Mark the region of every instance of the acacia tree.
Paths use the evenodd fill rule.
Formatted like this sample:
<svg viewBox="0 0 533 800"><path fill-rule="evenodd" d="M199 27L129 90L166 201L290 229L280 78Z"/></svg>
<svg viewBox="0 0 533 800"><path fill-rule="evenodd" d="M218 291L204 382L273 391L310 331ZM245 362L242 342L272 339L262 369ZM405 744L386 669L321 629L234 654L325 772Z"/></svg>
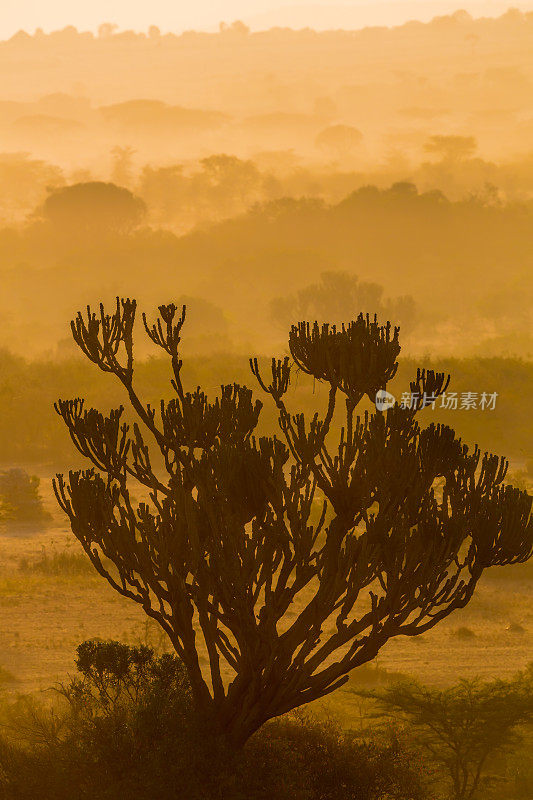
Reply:
<svg viewBox="0 0 533 800"><path fill-rule="evenodd" d="M475 680L463 680L459 684L443 690L423 686L416 683L398 683L379 692L360 692L364 696L372 698L378 702L384 715L403 716L413 730L415 746L426 751L435 763L448 777L451 790L450 800L472 800L491 779L487 773L491 757L507 750L521 740L516 728L533 720L533 698L531 683L522 674L512 681L497 680L485 683Z"/></svg>
<svg viewBox="0 0 533 800"><path fill-rule="evenodd" d="M422 634L469 600L484 568L527 560L533 551L530 496L504 484L506 461L465 447L449 427L433 424L421 430L415 416L427 398L438 396L449 385L443 374L420 370L410 388L418 398L410 410L395 406L356 418L354 411L365 395L372 399L395 375L399 351L398 330L361 316L341 329L302 322L292 327L288 338L292 358L272 359L270 383L262 378L257 360L250 360L253 374L278 408L281 436L254 437L262 405L244 385L226 385L212 403L200 388L186 392L181 380L180 337L185 315L172 304L161 306L154 326L142 315L146 334L170 356L174 397L156 409L142 401L134 386L133 334L136 303L117 299L116 311L81 314L71 323L74 339L87 357L103 371L115 375L125 389L138 420L131 427L123 421L123 406L105 415L94 409L85 410L83 400L59 400L56 406L78 450L94 464L90 469L57 476L53 487L72 528L98 572L122 595L136 601L166 632L188 673L196 709L207 728L238 748L267 720L325 695L346 683L350 670L371 660L392 636ZM285 401L293 367L330 386L324 417L290 413ZM134 505L128 489L132 482L146 486L151 502ZM335 408L345 420L339 428Z"/></svg>

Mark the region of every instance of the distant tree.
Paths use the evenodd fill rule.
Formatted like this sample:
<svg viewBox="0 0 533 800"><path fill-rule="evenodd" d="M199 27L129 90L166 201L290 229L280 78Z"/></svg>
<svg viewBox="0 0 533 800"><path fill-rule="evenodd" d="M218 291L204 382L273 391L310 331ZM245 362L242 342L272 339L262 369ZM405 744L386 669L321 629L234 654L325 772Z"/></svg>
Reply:
<svg viewBox="0 0 533 800"><path fill-rule="evenodd" d="M221 350L227 342L228 330L228 323L221 307L200 297L181 295L178 300L178 305L187 305L192 343L197 352L198 349Z"/></svg>
<svg viewBox="0 0 533 800"><path fill-rule="evenodd" d="M410 334L413 330L419 321L419 309L415 300L411 295L403 295L385 300L385 315L399 322L401 330L406 334Z"/></svg>
<svg viewBox="0 0 533 800"><path fill-rule="evenodd" d="M216 154L203 159L200 162L203 169L203 174L210 188L218 194L219 198L222 196L228 199L235 198L244 203L249 198L251 193L257 190L261 180L261 174L253 162L249 160L243 160L231 155L221 154Z"/></svg>
<svg viewBox="0 0 533 800"><path fill-rule="evenodd" d="M520 675L515 681L498 680L486 683L475 680L463 680L451 688L439 690L412 683L400 683L377 692L363 693L376 699L385 714L392 715L396 721L399 715L405 719L414 733L414 745L426 751L434 762L449 777L452 800L469 800L482 795L490 781L490 758L508 749L519 741L517 727L533 720L533 694L531 682Z"/></svg>
<svg viewBox="0 0 533 800"><path fill-rule="evenodd" d="M362 133L354 127L340 124L330 126L321 131L315 139L315 143L318 148L325 150L332 156L339 159L350 157L360 145L363 139Z"/></svg>
<svg viewBox="0 0 533 800"><path fill-rule="evenodd" d="M265 179L253 162L225 154L216 154L200 160L199 164L200 168L185 174L183 164L154 168L146 165L142 171L139 187L140 192L149 202L150 210L164 221L173 223L179 226L186 226L199 219L223 218L240 213L261 197L266 190Z"/></svg>
<svg viewBox="0 0 533 800"><path fill-rule="evenodd" d="M129 146L117 146L111 149L112 161L112 168L111 179L114 184L124 187L129 186L132 182L133 177L132 166L133 155L136 153L135 149Z"/></svg>
<svg viewBox="0 0 533 800"><path fill-rule="evenodd" d="M5 212L24 209L30 212L46 195L46 188L52 186L56 187L64 184L65 180L62 170L58 167L38 159L32 158L29 153L21 152L17 153L0 153L0 182L2 186L2 203Z"/></svg>
<svg viewBox="0 0 533 800"><path fill-rule="evenodd" d="M400 198L415 198L419 197L417 186L413 183L409 181L399 181L392 184L390 188L385 194L395 199Z"/></svg>
<svg viewBox="0 0 533 800"><path fill-rule="evenodd" d="M447 135L433 135L427 142L425 146L426 152L435 154L443 160L450 161L457 161L469 158L474 154L477 148L477 143L475 137L469 136Z"/></svg>
<svg viewBox="0 0 533 800"><path fill-rule="evenodd" d="M257 359L251 360L252 373L277 407L284 442L274 436L254 437L262 406L247 388L236 384L222 387L221 396L211 403L200 387L186 392L181 377L180 341L185 314L172 305L161 306L154 326L143 316L146 334L169 355L175 397L157 409L145 404L134 387L133 334L136 302L118 299L114 314L80 313L72 323L73 336L85 355L103 371L113 373L126 390L138 420L132 429L122 419L122 406L106 416L77 400L59 400L56 406L79 452L92 462L93 468L57 476L53 484L59 503L93 565L118 593L135 601L164 629L186 668L197 713L208 735L219 737L231 748L239 748L268 720L332 692L347 681L351 670L373 659L392 636L422 634L469 601L486 567L526 561L533 551L532 497L503 484L507 468L506 460L468 449L446 425L420 429L415 416L426 398L438 397L449 386L444 374L420 369L411 385L413 408L394 407L356 418L355 409L366 394L372 401L395 375L399 350L398 330L361 316L341 329L302 322L292 327L288 338L291 357L271 361L271 382L263 380ZM329 386L327 411L309 420L289 412L284 398L290 385L291 365ZM150 491L150 502L134 505L129 487L139 482Z"/></svg>
<svg viewBox="0 0 533 800"><path fill-rule="evenodd" d="M146 165L142 170L138 186L138 192L147 203L149 209L150 217L163 224L174 223L178 225L185 225L195 219L194 212L197 206L189 202L190 186L190 179L183 174L183 165L176 164L165 167L153 167Z"/></svg>
<svg viewBox="0 0 533 800"><path fill-rule="evenodd" d="M345 271L329 271L321 274L319 282L306 286L293 295L278 297L271 301L271 316L285 331L294 319L313 318L319 321L329 321L337 323L344 321L349 321L362 311L366 313L372 309L378 313L382 311L383 287L376 283L359 281L358 277Z"/></svg>
<svg viewBox="0 0 533 800"><path fill-rule="evenodd" d="M319 282L304 287L295 294L278 297L271 301L270 307L272 319L286 330L294 319L308 318L339 323L350 321L361 312L367 313L371 310L379 315L396 319L400 324L403 331L410 332L414 326L417 316L416 303L410 295L388 300L383 299L384 289L379 283L360 281L357 276L345 271L328 271L321 274Z"/></svg>
<svg viewBox="0 0 533 800"><path fill-rule="evenodd" d="M112 37L115 32L118 28L118 24L106 22L101 24L98 28L98 37L104 39Z"/></svg>
<svg viewBox="0 0 533 800"><path fill-rule="evenodd" d="M219 33L220 33L226 36L231 35L242 37L243 36L247 36L250 32L249 27L245 25L242 21L237 20L229 25L225 22L219 22Z"/></svg>
<svg viewBox="0 0 533 800"><path fill-rule="evenodd" d="M248 35L250 32L250 28L246 25L240 20L235 20L229 28L229 31L236 34L244 36Z"/></svg>
<svg viewBox="0 0 533 800"><path fill-rule="evenodd" d="M48 522L51 515L44 509L42 499L39 493L40 480L36 475L30 476L24 469L13 468L6 471L0 472L0 521L17 523Z"/></svg>
<svg viewBox="0 0 533 800"><path fill-rule="evenodd" d="M95 181L63 187L52 191L42 206L42 216L61 232L78 234L126 234L132 232L142 221L146 213L144 201L134 195L127 189L111 183Z"/></svg>

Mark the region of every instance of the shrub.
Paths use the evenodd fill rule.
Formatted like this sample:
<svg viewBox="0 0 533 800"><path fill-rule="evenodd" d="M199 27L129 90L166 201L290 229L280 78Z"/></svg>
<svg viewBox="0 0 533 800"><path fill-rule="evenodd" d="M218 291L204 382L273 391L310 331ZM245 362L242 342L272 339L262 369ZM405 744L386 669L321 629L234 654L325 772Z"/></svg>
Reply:
<svg viewBox="0 0 533 800"><path fill-rule="evenodd" d="M5 522L28 523L37 522L41 523L48 522L52 516L45 510L39 492L40 479L36 475L30 476L24 469L14 468L9 470L0 472L0 520Z"/></svg>
<svg viewBox="0 0 533 800"><path fill-rule="evenodd" d="M3 719L19 732L18 739L0 739L0 799L32 800L35 796L57 800L104 800L133 796L138 800L164 800L181 797L191 800L268 800L422 800L425 796L418 765L412 762L404 745L393 735L376 742L360 742L330 722L320 722L301 712L270 721L239 752L230 753L209 737L192 708L190 691L184 668L176 655L165 654L157 658L147 646L132 647L116 642L86 641L78 647L77 676L59 690L63 705L46 710L29 698L18 698Z"/></svg>
<svg viewBox="0 0 533 800"><path fill-rule="evenodd" d="M473 630L466 626L461 626L453 631L452 634L455 638L466 641L476 639L476 635Z"/></svg>

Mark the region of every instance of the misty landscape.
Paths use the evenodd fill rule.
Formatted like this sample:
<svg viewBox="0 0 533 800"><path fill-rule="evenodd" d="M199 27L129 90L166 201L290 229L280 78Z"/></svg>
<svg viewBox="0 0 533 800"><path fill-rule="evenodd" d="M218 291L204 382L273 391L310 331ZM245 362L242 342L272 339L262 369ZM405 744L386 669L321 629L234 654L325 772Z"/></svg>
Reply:
<svg viewBox="0 0 533 800"><path fill-rule="evenodd" d="M93 32L74 27L22 30L0 42L0 600L0 799L5 800L168 800L477 800L533 800L533 134L533 10L503 9L486 18L462 10L400 22L400 3L381 24L350 28L348 8L332 10L294 6L203 30L168 33L153 24L143 32L104 22Z"/></svg>

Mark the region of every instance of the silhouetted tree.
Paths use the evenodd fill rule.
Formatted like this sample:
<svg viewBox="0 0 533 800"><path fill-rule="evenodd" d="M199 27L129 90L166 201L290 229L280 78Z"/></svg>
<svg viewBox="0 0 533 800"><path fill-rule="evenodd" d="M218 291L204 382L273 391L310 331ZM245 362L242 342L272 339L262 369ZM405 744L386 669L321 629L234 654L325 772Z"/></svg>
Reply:
<svg viewBox="0 0 533 800"><path fill-rule="evenodd" d="M340 158L348 158L359 147L363 139L362 133L354 127L340 124L327 127L316 136L315 143L317 147L325 150L335 157Z"/></svg>
<svg viewBox="0 0 533 800"><path fill-rule="evenodd" d="M112 161L112 171L111 178L113 183L122 187L130 185L133 178L132 161L135 153L135 149L129 146L116 146L111 149Z"/></svg>
<svg viewBox="0 0 533 800"><path fill-rule="evenodd" d="M304 287L293 295L286 294L271 301L270 308L272 318L286 330L294 319L309 318L337 323L352 320L361 310L365 313L371 310L381 316L388 316L399 321L402 329L410 332L414 326L417 316L416 304L411 295L384 300L384 287L374 282L360 281L358 277L346 271L332 270L321 273L319 282Z"/></svg>
<svg viewBox="0 0 533 800"><path fill-rule="evenodd" d="M98 28L98 34L99 38L103 38L106 39L112 37L115 32L118 28L117 24L107 22L101 24Z"/></svg>
<svg viewBox="0 0 533 800"><path fill-rule="evenodd" d="M143 403L134 386L133 333L136 303L118 299L114 314L80 313L72 323L73 336L87 358L122 382L140 422L131 427L122 420L122 406L106 416L94 409L85 410L83 400L59 400L56 407L79 451L94 463L91 469L56 476L56 497L95 568L121 595L131 598L162 626L186 667L197 712L211 732L238 748L269 719L329 693L345 683L351 670L373 659L391 636L422 634L469 600L485 567L525 561L533 552L533 526L530 520L531 498L524 492L502 485L507 465L503 459L466 448L449 427L433 424L422 430L416 421L417 410L448 387L444 374L420 370L410 388L418 399L410 410L395 405L386 411L355 418L355 409L366 394L371 400L395 375L399 350L398 330L361 316L341 329L302 322L291 328L288 343L294 366L330 386L325 417L316 413L310 422L289 412L284 399L290 383L291 359L273 360L271 383L262 379L257 359L250 361L253 373L277 406L284 442L275 436L254 437L262 405L245 386L227 385L212 403L200 389L185 391L181 378L180 337L186 309L179 316L175 305L163 305L154 326L142 315L147 334L171 359L175 397L157 409ZM134 478L150 491L150 503L133 504L128 486ZM339 399L344 397L344 423L340 430L332 424ZM145 435L155 441L157 451L151 453Z"/></svg>
<svg viewBox="0 0 533 800"><path fill-rule="evenodd" d="M242 160L234 156L223 154L217 154L202 159L200 163L203 169L202 175L196 178L196 182L213 204L218 201L218 203L233 203L237 201L241 204L248 202L256 196L261 183L261 175L254 163L249 160Z"/></svg>
<svg viewBox="0 0 533 800"><path fill-rule="evenodd" d="M404 717L413 731L417 748L423 749L450 780L452 800L472 800L489 780L490 758L500 752L507 750L520 740L516 728L533 719L533 698L531 683L522 675L512 681L497 680L485 683L475 680L464 680L455 686L442 690L423 686L416 683L400 683L379 692L363 693L376 699L385 714Z"/></svg>
<svg viewBox="0 0 533 800"><path fill-rule="evenodd" d="M42 211L43 217L62 233L101 235L129 233L139 225L146 213L144 201L125 188L119 187L112 183L94 181L63 187L52 191L44 203Z"/></svg>
<svg viewBox="0 0 533 800"><path fill-rule="evenodd" d="M475 137L470 136L448 135L435 135L430 137L425 146L426 152L433 153L448 161L457 161L469 158L474 154L477 148L477 143Z"/></svg>

